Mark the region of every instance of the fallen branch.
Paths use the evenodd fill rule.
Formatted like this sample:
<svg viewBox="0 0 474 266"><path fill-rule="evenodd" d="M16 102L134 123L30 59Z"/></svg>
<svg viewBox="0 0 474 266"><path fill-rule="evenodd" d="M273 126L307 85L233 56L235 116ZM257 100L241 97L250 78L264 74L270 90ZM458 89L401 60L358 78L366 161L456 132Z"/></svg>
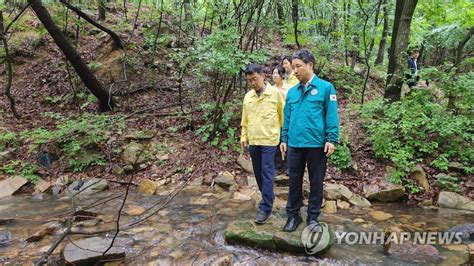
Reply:
<svg viewBox="0 0 474 266"><path fill-rule="evenodd" d="M70 4L69 4L67 0L60 0L61 3L74 12L80 17L84 19L88 22L94 26L110 35L114 42L116 48L124 49L124 45L121 39L116 33L104 26L98 23L78 8Z"/></svg>

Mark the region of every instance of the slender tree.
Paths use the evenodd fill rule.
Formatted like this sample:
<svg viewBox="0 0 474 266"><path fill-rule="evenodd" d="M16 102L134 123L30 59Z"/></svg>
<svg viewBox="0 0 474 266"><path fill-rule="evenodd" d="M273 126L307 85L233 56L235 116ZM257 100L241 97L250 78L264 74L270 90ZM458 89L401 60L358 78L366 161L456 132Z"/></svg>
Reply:
<svg viewBox="0 0 474 266"><path fill-rule="evenodd" d="M387 75L388 73L385 90L384 98L392 102L400 100L401 96L401 90L404 80L404 75L406 67L406 56L407 58L406 50L407 50L410 32L410 28L412 19L418 0L397 0L396 5L395 16L392 34L392 38L389 56L389 61Z"/></svg>

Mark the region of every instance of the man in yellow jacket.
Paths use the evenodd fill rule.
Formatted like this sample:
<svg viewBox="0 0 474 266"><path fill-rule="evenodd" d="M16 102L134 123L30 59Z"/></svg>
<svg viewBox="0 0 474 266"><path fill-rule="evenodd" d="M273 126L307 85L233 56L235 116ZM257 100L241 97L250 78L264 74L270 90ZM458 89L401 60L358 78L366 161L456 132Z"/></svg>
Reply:
<svg viewBox="0 0 474 266"><path fill-rule="evenodd" d="M254 221L258 224L265 224L271 214L274 198L274 191L273 193L275 171L274 164L274 158L280 138L280 129L283 124L283 109L284 101L281 94L276 88L265 82L265 77L262 66L255 64L249 64L244 71L246 79L252 89L244 96L242 118L241 123L242 131L240 143L242 148L249 146L249 150L256 179L262 198L259 204L259 210Z"/></svg>

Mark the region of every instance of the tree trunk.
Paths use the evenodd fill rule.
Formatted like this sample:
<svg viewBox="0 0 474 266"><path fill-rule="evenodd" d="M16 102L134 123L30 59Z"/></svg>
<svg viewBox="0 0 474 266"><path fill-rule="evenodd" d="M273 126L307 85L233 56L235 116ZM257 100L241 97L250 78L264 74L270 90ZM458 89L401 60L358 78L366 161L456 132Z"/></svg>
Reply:
<svg viewBox="0 0 474 266"><path fill-rule="evenodd" d="M67 0L60 0L60 2L66 6L66 7L74 12L80 17L84 19L99 29L105 32L110 35L114 42L115 47L123 49L124 45L121 39L116 33L104 26L98 23L91 18L86 14L79 9L69 4Z"/></svg>
<svg viewBox="0 0 474 266"><path fill-rule="evenodd" d="M16 104L15 100L11 94L11 91L10 91L12 83L13 77L13 72L12 61L10 56L8 47L8 43L5 37L4 22L3 16L3 12L4 11L0 10L0 40L3 44L5 53L5 60L7 67L8 76L7 77L7 83L5 86L5 94L7 97L10 103L10 107L15 118L20 119L22 119L21 118L16 109Z"/></svg>
<svg viewBox="0 0 474 266"><path fill-rule="evenodd" d="M404 74L406 67L406 50L407 50L410 32L410 28L413 14L418 0L397 0L396 5L394 25L393 28L391 46L389 56L388 75L385 89L384 98L389 100L390 102L399 101L401 97L401 90L404 79Z"/></svg>
<svg viewBox="0 0 474 266"><path fill-rule="evenodd" d="M283 4L281 1L276 1L276 9L278 20L278 24L281 30L282 26L283 27L285 22L285 18Z"/></svg>
<svg viewBox="0 0 474 266"><path fill-rule="evenodd" d="M299 18L298 9L299 0L292 0L292 17L294 29L295 44L299 49L300 45L298 39L298 22Z"/></svg>
<svg viewBox="0 0 474 266"><path fill-rule="evenodd" d="M466 36L460 42L456 50L456 54L455 65L459 65L461 62L463 58L463 51L466 44L474 34L474 27L471 27L471 28Z"/></svg>
<svg viewBox="0 0 474 266"><path fill-rule="evenodd" d="M105 0L97 0L98 8L98 20L100 21L104 21L106 19L106 15Z"/></svg>
<svg viewBox="0 0 474 266"><path fill-rule="evenodd" d="M42 5L41 0L28 0L29 3L39 19L43 24L46 29L74 68L86 87L90 90L90 92L98 98L101 111L111 111L116 105L115 101L111 94L104 89L102 85L76 51L63 34L58 26L54 22L46 8Z"/></svg>
<svg viewBox="0 0 474 266"><path fill-rule="evenodd" d="M385 48L388 34L388 26L389 28L388 21L388 13L387 0L384 0L383 5L383 10L384 14L383 21L383 29L381 41L380 40L377 56L375 61L375 65L378 65L383 64L385 52Z"/></svg>

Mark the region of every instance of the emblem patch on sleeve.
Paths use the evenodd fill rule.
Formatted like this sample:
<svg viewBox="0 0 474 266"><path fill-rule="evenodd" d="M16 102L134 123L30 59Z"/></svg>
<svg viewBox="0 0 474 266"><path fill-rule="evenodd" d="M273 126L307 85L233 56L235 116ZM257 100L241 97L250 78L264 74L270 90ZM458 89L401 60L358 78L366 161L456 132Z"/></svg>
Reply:
<svg viewBox="0 0 474 266"><path fill-rule="evenodd" d="M330 101L336 101L337 99L336 95L330 95Z"/></svg>

